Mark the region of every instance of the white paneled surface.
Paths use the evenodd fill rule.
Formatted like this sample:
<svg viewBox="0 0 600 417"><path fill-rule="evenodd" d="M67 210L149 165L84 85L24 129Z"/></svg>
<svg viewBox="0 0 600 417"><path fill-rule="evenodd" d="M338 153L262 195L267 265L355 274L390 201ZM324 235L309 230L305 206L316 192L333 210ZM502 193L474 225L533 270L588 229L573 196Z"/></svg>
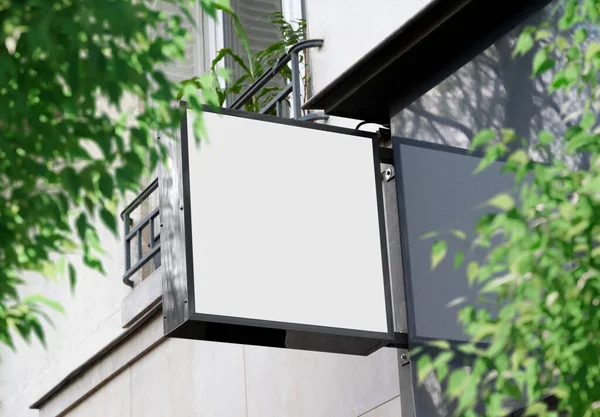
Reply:
<svg viewBox="0 0 600 417"><path fill-rule="evenodd" d="M193 138L189 140L189 157L192 237L196 311L200 313L376 332L387 332L387 324L372 139L211 113L204 113L210 145L205 142L198 148ZM193 115L189 112L190 133Z"/></svg>

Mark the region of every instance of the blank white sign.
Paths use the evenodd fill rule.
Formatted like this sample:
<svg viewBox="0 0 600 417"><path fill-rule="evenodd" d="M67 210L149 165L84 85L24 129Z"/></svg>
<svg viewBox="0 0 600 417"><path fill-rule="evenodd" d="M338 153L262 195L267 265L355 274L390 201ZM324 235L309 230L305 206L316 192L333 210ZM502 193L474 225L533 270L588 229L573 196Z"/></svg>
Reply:
<svg viewBox="0 0 600 417"><path fill-rule="evenodd" d="M373 332L388 332L377 199L372 139L257 120L205 112L204 117L210 144L203 141L199 147L193 137L188 138L190 185L191 225L196 313ZM188 132L192 132L193 113L188 110Z"/></svg>

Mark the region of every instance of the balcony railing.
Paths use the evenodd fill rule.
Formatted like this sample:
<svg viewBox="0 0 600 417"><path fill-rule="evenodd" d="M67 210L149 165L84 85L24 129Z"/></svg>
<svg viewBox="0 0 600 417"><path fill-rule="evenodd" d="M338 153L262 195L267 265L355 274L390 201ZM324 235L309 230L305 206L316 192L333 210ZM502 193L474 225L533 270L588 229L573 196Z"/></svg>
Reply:
<svg viewBox="0 0 600 417"><path fill-rule="evenodd" d="M314 113L303 116L301 106L301 94L300 53L307 49L316 47L320 48L323 44L323 40L319 39L301 41L289 49L288 53L281 57L273 67L266 71L251 85L228 107L232 109L242 109L247 102L273 79L278 75L283 68L289 64L291 65L292 79L270 102L260 109L259 113L264 114L275 108L277 116L281 117L283 114L283 103L292 93L291 109L292 107L292 118L300 120L306 120L327 119L327 115L323 113Z"/></svg>
<svg viewBox="0 0 600 417"><path fill-rule="evenodd" d="M146 265L149 261L154 260L154 267L158 268L161 262L160 255L160 231L156 232L155 221L161 214L158 206L133 226L131 214L149 200L150 195L158 189L158 179L155 180L145 188L123 212L121 216L124 222L125 270L123 281L126 285L133 287L135 282L130 278ZM274 78L279 75L282 69L287 65L291 65L292 80L268 103L258 113L265 114L276 108L276 116L283 117L283 103L292 94L291 107L293 119L309 121L328 119L327 115L323 113L313 113L302 116L301 101L301 94L300 53L308 48L321 47L324 41L318 39L302 41L290 48L287 54L280 58L277 63L263 74L251 85L228 107L232 109L243 109L245 104ZM135 240L133 251L136 255L136 261L132 263L132 244ZM143 238L146 229L150 230L146 244Z"/></svg>
<svg viewBox="0 0 600 417"><path fill-rule="evenodd" d="M154 258L156 269L160 264L160 231L156 234L155 225L155 220L160 217L159 207L154 208L151 212L139 221L132 227L133 222L130 215L144 203L149 200L150 195L158 188L158 179L155 179L151 184L146 187L122 213L121 216L124 222L125 265L125 273L123 279L124 284L134 287L131 277L151 260ZM149 250L144 250L144 243L143 234L145 230L149 231L147 246ZM132 265L132 242L135 241L136 262Z"/></svg>

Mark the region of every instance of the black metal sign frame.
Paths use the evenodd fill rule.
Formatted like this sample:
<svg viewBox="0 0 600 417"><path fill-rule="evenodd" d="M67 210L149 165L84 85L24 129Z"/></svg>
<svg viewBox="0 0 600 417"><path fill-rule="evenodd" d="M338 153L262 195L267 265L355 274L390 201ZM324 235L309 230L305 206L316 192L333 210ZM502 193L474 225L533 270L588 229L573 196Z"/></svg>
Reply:
<svg viewBox="0 0 600 417"><path fill-rule="evenodd" d="M239 317L221 316L197 313L194 292L194 278L191 227L192 217L191 212L188 143L191 139L188 130L187 114L182 122L179 140L168 144L173 165L161 171L160 197L162 218L164 224L163 259L165 271L163 281L163 314L165 335L182 338L275 347L363 355L367 355L384 346L406 346L406 335L394 331L391 290L381 178L379 149L376 135L372 133L228 109L206 110L226 115L305 128L362 137L372 141L374 158L373 177L376 187L380 238L384 283L385 306L388 331L384 333L283 322L276 322ZM274 157L284 157L275 153Z"/></svg>

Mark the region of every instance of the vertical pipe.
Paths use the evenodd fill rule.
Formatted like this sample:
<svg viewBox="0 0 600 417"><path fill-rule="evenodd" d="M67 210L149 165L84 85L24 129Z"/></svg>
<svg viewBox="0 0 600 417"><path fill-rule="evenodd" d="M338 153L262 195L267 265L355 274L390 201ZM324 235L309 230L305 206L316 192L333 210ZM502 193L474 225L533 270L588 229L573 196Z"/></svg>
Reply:
<svg viewBox="0 0 600 417"><path fill-rule="evenodd" d="M155 218L151 216L150 221L150 240L149 247L152 248L154 247L154 222Z"/></svg>
<svg viewBox="0 0 600 417"><path fill-rule="evenodd" d="M137 238L138 254L137 262L139 262L142 258L142 225L139 225L139 229L137 231L137 235L136 233Z"/></svg>
<svg viewBox="0 0 600 417"><path fill-rule="evenodd" d="M292 82L292 104L293 118L298 119L302 116L301 109L301 96L300 83L299 60L298 51L294 51L291 56Z"/></svg>
<svg viewBox="0 0 600 417"><path fill-rule="evenodd" d="M282 117L282 103L281 101L277 101L276 104L276 116L278 117Z"/></svg>
<svg viewBox="0 0 600 417"><path fill-rule="evenodd" d="M127 210L124 214L124 234L125 240L124 238L125 260L125 268L126 272L131 266L131 260L130 241L126 238L129 233L129 224L130 220L129 213Z"/></svg>

